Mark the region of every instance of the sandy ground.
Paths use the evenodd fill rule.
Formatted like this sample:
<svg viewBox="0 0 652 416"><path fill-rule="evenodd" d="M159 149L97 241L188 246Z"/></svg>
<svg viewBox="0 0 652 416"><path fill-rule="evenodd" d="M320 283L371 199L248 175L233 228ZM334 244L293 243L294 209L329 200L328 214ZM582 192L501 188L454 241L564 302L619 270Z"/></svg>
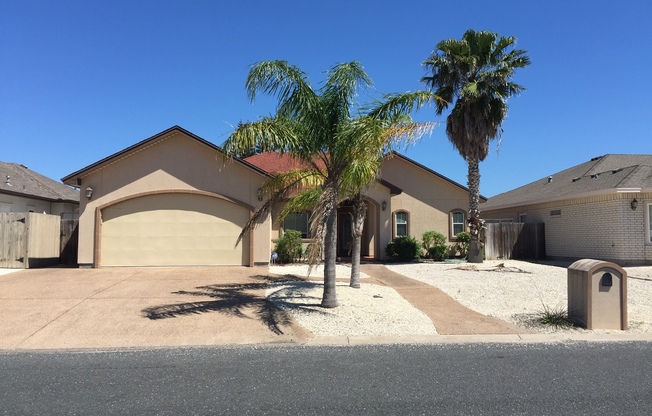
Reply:
<svg viewBox="0 0 652 416"><path fill-rule="evenodd" d="M340 305L336 308L328 309L319 307L324 287L320 282L304 281L291 282L274 285L267 292L267 297L293 317L300 325L318 336L390 336L413 335L436 335L437 331L431 320L402 297L393 288L364 283L364 279L369 277L361 272L361 288L357 289L350 288L346 282L337 284L337 296ZM308 267L304 265L290 265L286 266L270 266L270 273L291 276L308 276ZM339 264L336 271L338 278L350 278L350 268ZM323 276L323 266L318 266L309 274L313 277Z"/></svg>
<svg viewBox="0 0 652 416"><path fill-rule="evenodd" d="M567 305L567 269L563 267L508 260L504 261L487 261L480 265L443 263L417 263L386 265L390 270L439 288L465 306L482 314L500 319L539 332L610 332L606 330L587 331L577 328L558 328L536 324L536 318L546 309L565 309ZM338 285L338 297L341 306L333 310L325 310L317 307L321 298L322 287L318 282L281 285L268 291L268 296L285 307L299 323L317 335L396 335L435 334L436 330L425 315L408 303L394 289L363 283L363 290L350 289L346 284ZM641 332L652 333L652 267L625 267L628 274L628 332ZM303 265L270 266L270 273L303 276L307 275L307 266ZM338 277L349 277L350 268L338 264ZM314 277L323 276L323 269L316 269L310 274ZM294 307L292 303L312 306ZM402 317L398 323L397 316Z"/></svg>

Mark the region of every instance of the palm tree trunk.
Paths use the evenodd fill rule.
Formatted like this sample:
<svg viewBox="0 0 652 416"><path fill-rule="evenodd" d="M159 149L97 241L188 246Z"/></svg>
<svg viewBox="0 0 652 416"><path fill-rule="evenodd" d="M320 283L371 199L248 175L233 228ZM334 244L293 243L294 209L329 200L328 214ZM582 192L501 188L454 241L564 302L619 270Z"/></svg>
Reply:
<svg viewBox="0 0 652 416"><path fill-rule="evenodd" d="M327 308L333 308L338 306L336 291L336 268L337 246L337 192L330 188L330 199L326 213L326 227L324 241L324 288L321 306Z"/></svg>
<svg viewBox="0 0 652 416"><path fill-rule="evenodd" d="M479 216L479 189L480 181L479 162L478 158L468 157L468 173L469 203L469 230L471 238L468 256L468 262L473 263L483 263L483 258L479 236L482 229L483 223Z"/></svg>
<svg viewBox="0 0 652 416"><path fill-rule="evenodd" d="M363 199L362 195L358 194L355 199L353 208L354 212L353 218L352 237L352 253L350 287L356 288L360 288L360 271L361 249L361 239L363 231L365 217L366 217L367 206Z"/></svg>

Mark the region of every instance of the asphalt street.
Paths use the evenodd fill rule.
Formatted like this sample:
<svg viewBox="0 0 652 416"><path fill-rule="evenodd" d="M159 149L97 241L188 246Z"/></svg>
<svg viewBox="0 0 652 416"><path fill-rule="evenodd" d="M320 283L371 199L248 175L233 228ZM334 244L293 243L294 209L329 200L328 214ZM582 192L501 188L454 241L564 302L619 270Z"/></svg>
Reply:
<svg viewBox="0 0 652 416"><path fill-rule="evenodd" d="M641 342L501 344L383 345L338 347L264 346L205 348L24 353L18 352L0 353L0 415L122 414L127 415L202 415L206 414L245 415L301 414L306 415L376 414L487 414L491 415L538 414L602 415L609 414L647 415L652 407L652 343Z"/></svg>

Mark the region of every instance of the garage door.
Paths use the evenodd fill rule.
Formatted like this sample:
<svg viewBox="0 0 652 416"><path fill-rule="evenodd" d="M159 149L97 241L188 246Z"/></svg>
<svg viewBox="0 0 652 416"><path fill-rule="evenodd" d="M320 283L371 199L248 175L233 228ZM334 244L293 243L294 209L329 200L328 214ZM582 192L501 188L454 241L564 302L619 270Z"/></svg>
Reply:
<svg viewBox="0 0 652 416"><path fill-rule="evenodd" d="M249 210L231 202L203 195L176 193L151 195L125 201L102 210L101 242L100 266L192 266L245 265L249 264L249 246L247 238L235 247L236 239L249 217Z"/></svg>

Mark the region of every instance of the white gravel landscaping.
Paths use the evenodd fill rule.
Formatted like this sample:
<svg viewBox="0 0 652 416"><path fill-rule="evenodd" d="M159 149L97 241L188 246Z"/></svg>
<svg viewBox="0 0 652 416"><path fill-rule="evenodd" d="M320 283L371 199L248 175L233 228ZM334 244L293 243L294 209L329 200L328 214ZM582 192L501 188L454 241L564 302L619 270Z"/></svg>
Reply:
<svg viewBox="0 0 652 416"><path fill-rule="evenodd" d="M390 270L439 288L465 306L480 313L543 332L574 331L583 331L580 329L556 329L549 327L531 326L527 323L536 314L544 310L544 306L553 309L558 308L567 309L567 268L512 260L506 261L489 261L476 265L465 263L456 264L448 263L423 263L386 265ZM628 274L627 286L629 332L652 332L652 267L630 267L625 269ZM502 263L505 267L495 267Z"/></svg>
<svg viewBox="0 0 652 416"><path fill-rule="evenodd" d="M436 335L437 331L430 318L409 303L392 288L365 283L358 289L353 289L346 283L337 283L337 296L340 306L332 309L319 308L324 287L320 282L298 281L277 284L269 288L266 295L278 306L289 313L293 319L306 329L319 336L390 336L413 335ZM270 266L270 273L282 275L307 276L307 265L289 265L287 266ZM338 265L336 271L338 277L343 278L350 277L350 267ZM323 266L318 266L311 272L311 276L323 276ZM361 279L369 276L365 274L361 274Z"/></svg>
<svg viewBox="0 0 652 416"><path fill-rule="evenodd" d="M478 265L463 263L426 263L392 264L386 265L390 270L439 288L465 306L482 314L541 332L585 332L579 328L560 329L532 324L532 319L546 307L567 309L567 268L519 261L508 260L504 261L487 261ZM291 282L277 285L268 290L268 297L287 311L300 324L318 336L403 335L415 335L436 334L436 330L429 318L400 296L396 291L387 287L362 283L361 289L351 289L345 282L337 285L337 294L340 306L334 309L325 309L318 306L321 300L323 288L319 282ZM625 267L628 274L628 332L639 332L652 333L652 267ZM270 266L271 273L282 275L307 276L307 265ZM350 277L350 267L337 265L337 276L343 278ZM323 276L323 267L319 266L311 272L311 276ZM606 330L597 330L593 332L615 332Z"/></svg>

